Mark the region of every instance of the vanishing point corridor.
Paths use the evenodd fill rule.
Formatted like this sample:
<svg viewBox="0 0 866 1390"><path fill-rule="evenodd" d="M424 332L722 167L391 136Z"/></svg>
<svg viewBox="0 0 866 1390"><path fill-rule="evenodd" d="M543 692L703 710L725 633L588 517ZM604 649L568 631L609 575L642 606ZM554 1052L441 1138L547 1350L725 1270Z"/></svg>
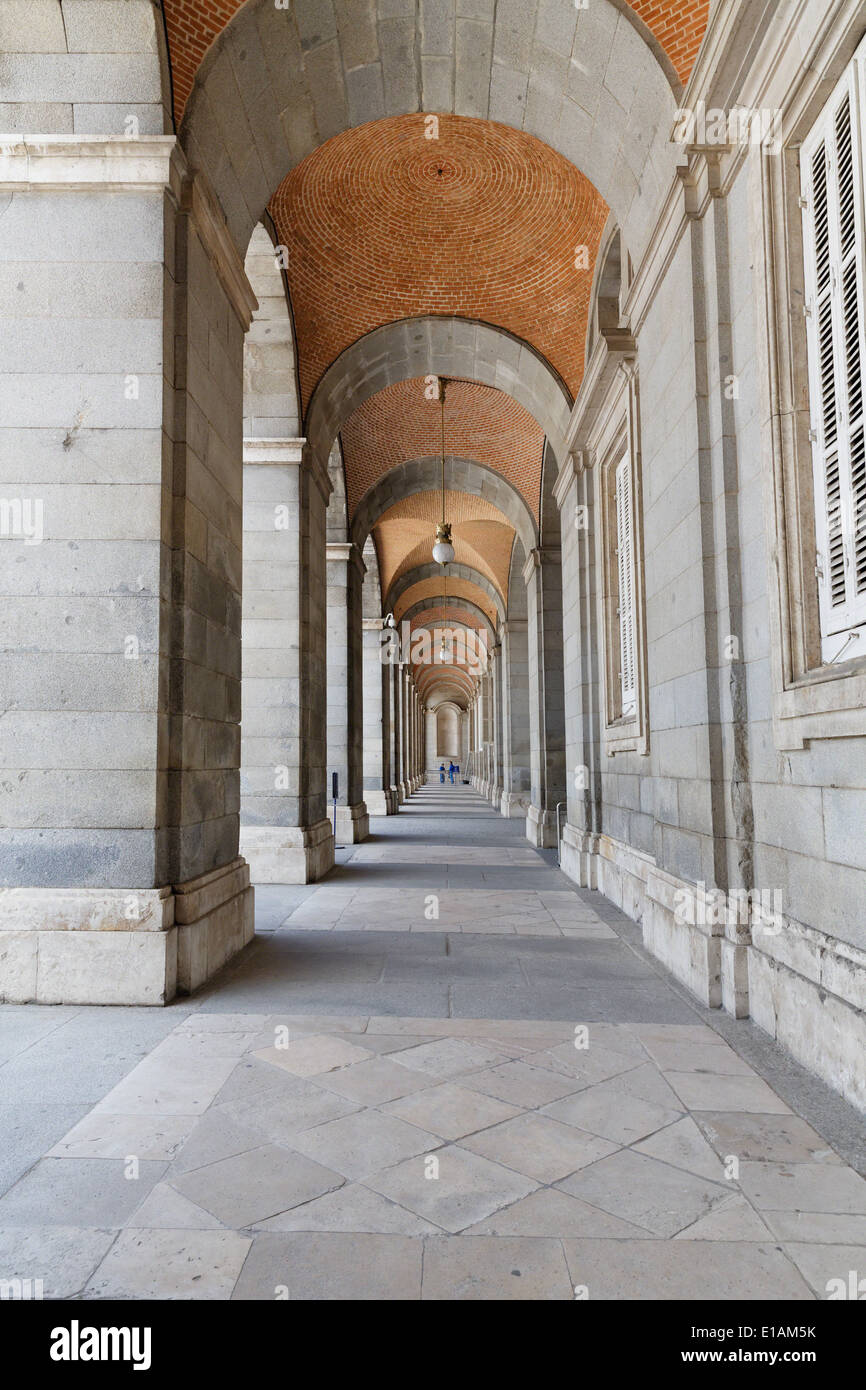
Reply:
<svg viewBox="0 0 866 1390"><path fill-rule="evenodd" d="M369 840L337 851L338 866L322 885L257 888L257 936L200 994L161 1009L7 1006L0 1011L4 1129L9 1137L0 1203L0 1265L24 1279L52 1273L44 1296L65 1299L728 1299L811 1300L866 1259L866 1183L846 1160L863 1163L856 1113L752 1026L702 1008L645 954L633 924L599 894L577 888L556 868L555 853L528 847L519 824L498 815L470 786L427 783L392 816L374 819Z"/></svg>

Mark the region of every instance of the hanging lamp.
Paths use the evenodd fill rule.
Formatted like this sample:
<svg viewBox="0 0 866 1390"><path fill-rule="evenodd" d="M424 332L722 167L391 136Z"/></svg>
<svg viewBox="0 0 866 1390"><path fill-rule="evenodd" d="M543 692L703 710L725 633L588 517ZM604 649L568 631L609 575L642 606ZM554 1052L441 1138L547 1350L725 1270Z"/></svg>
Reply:
<svg viewBox="0 0 866 1390"><path fill-rule="evenodd" d="M445 406L446 378L439 377L440 393L441 457L441 519L437 526L436 539L432 552L434 561L443 566L454 561L455 553L451 538L451 525L445 519L446 490L445 485Z"/></svg>

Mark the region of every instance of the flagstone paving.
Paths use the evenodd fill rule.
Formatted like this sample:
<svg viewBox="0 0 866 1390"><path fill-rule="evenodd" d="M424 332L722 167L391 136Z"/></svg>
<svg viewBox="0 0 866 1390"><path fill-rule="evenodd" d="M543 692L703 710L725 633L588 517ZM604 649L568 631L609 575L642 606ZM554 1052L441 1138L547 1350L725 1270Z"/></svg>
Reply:
<svg viewBox="0 0 866 1390"><path fill-rule="evenodd" d="M613 931L610 904L567 889L547 858L528 851L554 886L529 893L490 894L480 885L442 895L450 920L443 941L462 927L479 978L464 982L468 997L484 998L486 963L509 961L531 998L571 998L571 1015L535 1017L373 1012L360 1006L380 988L345 948L328 980L336 1006L322 1011L268 1005L279 985L286 1003L308 1002L303 969L259 984L254 950L197 999L158 1013L166 1025L140 1045L137 1058L93 1093L0 1197L0 1276L43 1279L46 1297L65 1299L702 1299L809 1300L826 1297L828 1281L866 1270L866 1182L828 1140ZM595 916L613 940L601 970L591 943L544 941L549 956L524 955L539 944L511 934L494 948L470 923L489 916ZM305 936L274 925L270 938L333 940L336 889L327 883L294 899L288 919L307 906ZM520 875L525 853L508 823L485 817L478 797L466 793L467 816L512 855L501 871ZM39 1022L51 1010L0 1011L24 1041L0 1071L0 1084L46 1035ZM443 872L465 852L491 855L448 806L452 844L434 860ZM378 869L372 846L357 846L345 864L354 875ZM409 842L391 861L426 872L432 862ZM425 974L449 961L437 952L399 959ZM578 977L561 983L563 949L575 952ZM140 1011L115 1011L116 1031L133 1026ZM532 993L535 968L552 994ZM581 1010L590 993L597 1001L595 1021ZM69 1011L59 1032L87 1011ZM316 928L314 904L321 899L323 922Z"/></svg>

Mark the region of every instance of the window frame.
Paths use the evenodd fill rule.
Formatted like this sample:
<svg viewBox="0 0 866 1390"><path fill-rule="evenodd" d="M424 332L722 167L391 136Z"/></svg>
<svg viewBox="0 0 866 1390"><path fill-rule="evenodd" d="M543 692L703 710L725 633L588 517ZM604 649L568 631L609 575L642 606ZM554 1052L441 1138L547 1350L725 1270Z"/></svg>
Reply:
<svg viewBox="0 0 866 1390"><path fill-rule="evenodd" d="M804 749L811 739L866 736L866 654L828 664L823 660L816 561L816 514L806 309L807 281L801 197L801 151L846 71L855 62L866 72L866 39L860 39L842 65L836 63L833 90L829 94L826 70L816 56L781 113L782 141L777 149L759 149L755 154L755 186L760 235L755 255L755 287L763 338L762 382L765 451L770 464L765 473L764 508L768 542L770 639L774 744L780 750Z"/></svg>

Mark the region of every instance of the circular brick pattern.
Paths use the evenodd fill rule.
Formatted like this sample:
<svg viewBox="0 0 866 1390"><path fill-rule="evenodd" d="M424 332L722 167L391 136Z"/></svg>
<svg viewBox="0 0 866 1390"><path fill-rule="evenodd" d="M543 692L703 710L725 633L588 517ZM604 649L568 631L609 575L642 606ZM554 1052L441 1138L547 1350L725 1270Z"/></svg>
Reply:
<svg viewBox="0 0 866 1390"><path fill-rule="evenodd" d="M565 159L533 137L497 123L464 117L440 116L438 140L426 140L424 117L409 115L372 122L331 138L301 162L282 183L269 205L281 244L286 246L304 409L322 373L348 345L387 322L427 314L482 320L528 341L551 364L574 395L582 377L585 333L594 259L609 209L592 184Z"/></svg>

